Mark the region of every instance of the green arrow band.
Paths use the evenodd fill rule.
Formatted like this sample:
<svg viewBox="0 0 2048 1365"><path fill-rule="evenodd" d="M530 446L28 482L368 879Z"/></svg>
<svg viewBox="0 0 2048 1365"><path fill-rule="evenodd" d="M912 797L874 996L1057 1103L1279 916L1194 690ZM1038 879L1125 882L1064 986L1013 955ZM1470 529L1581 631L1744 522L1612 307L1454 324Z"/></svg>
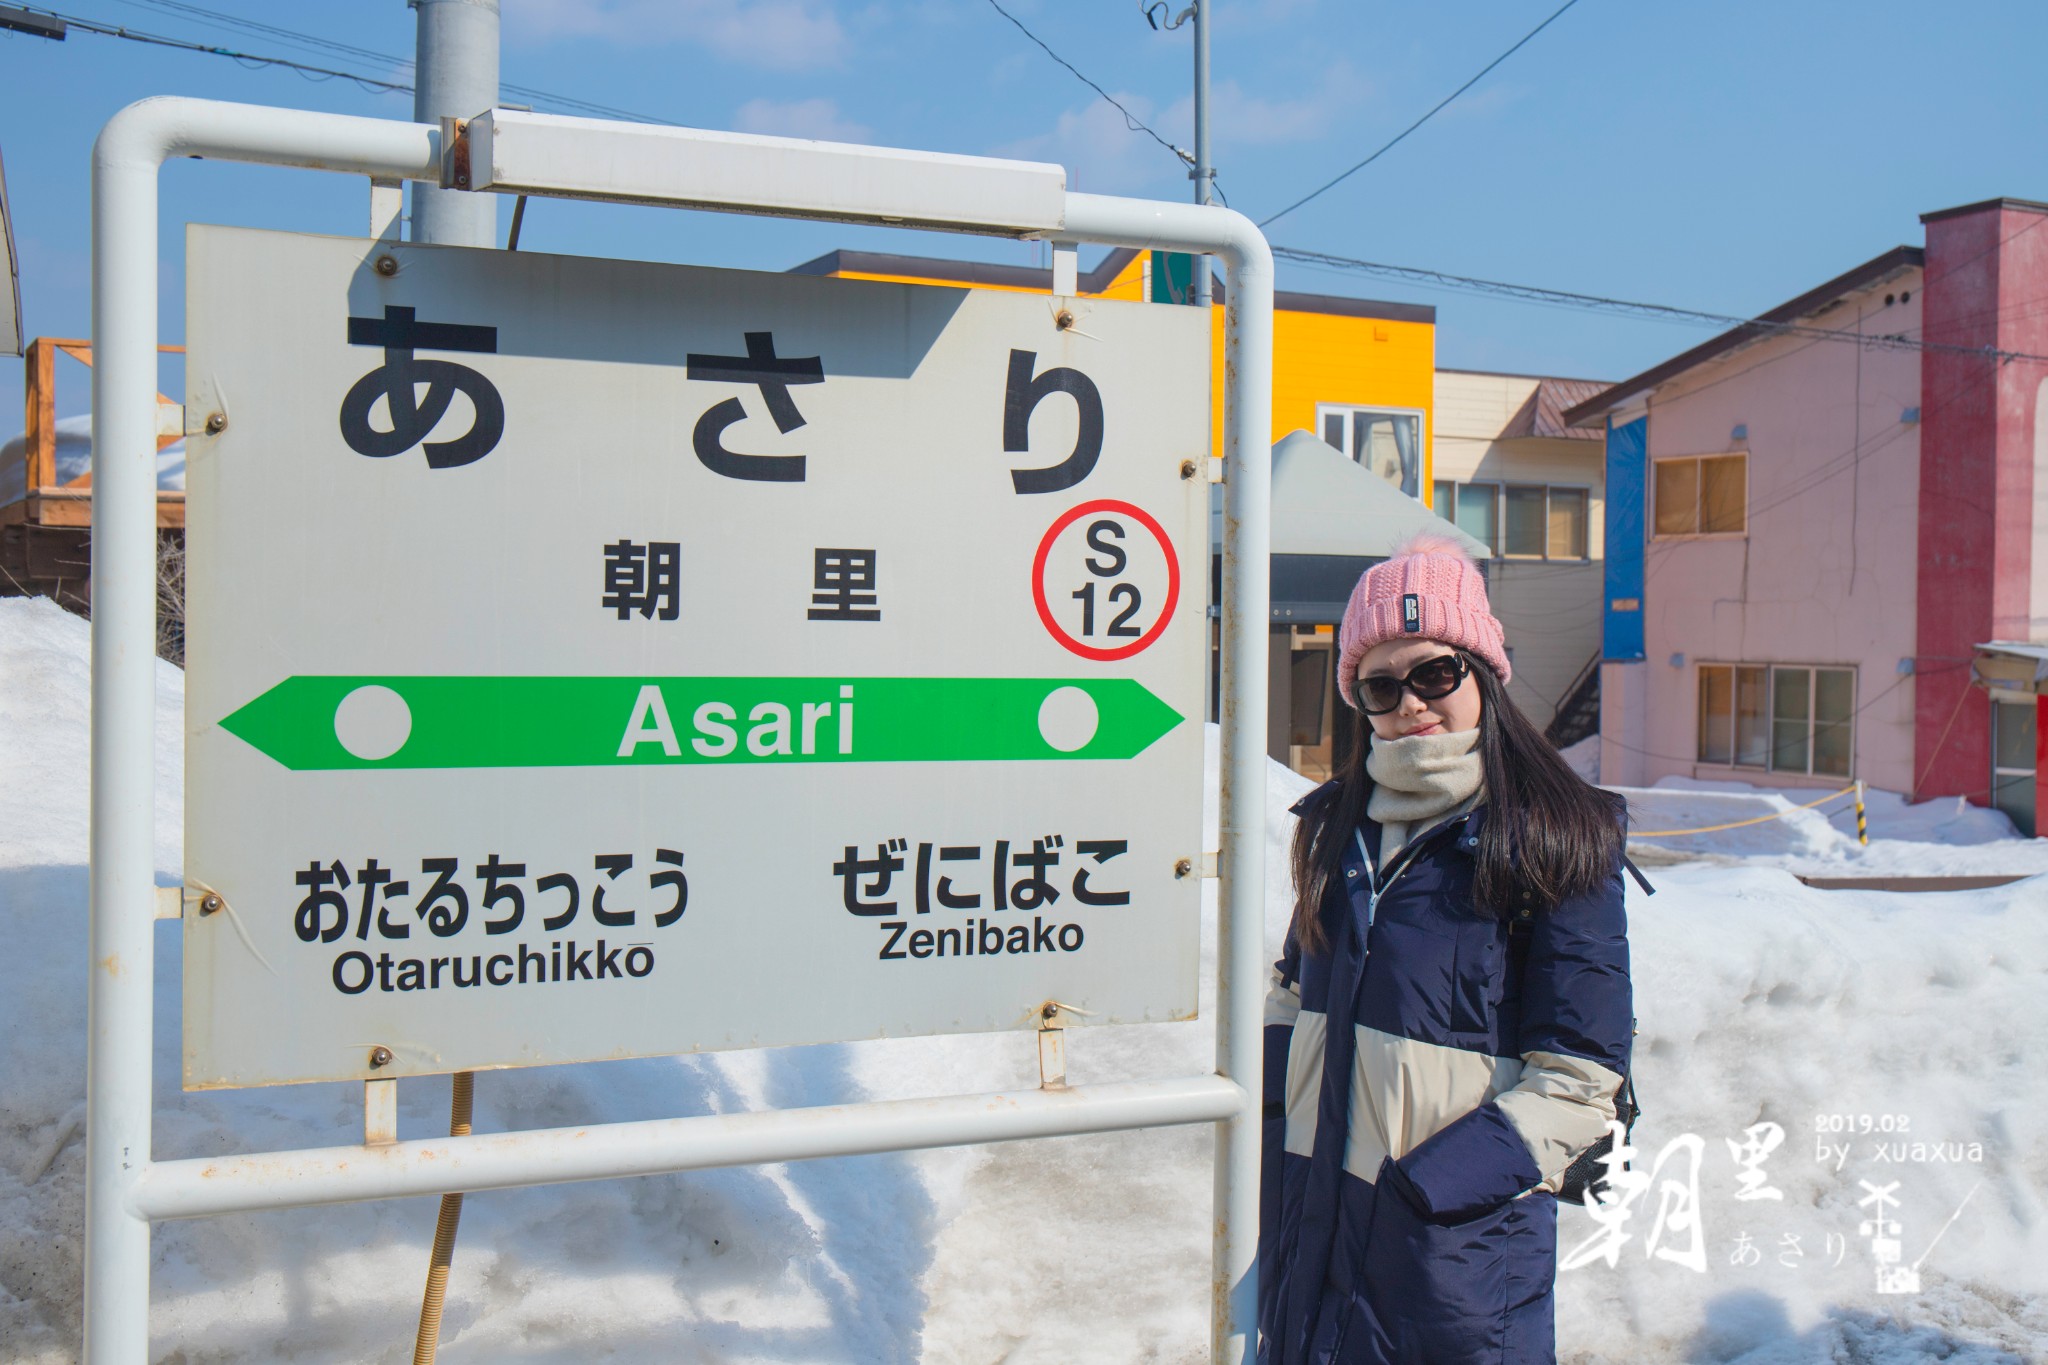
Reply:
<svg viewBox="0 0 2048 1365"><path fill-rule="evenodd" d="M1183 717L1134 679L681 677L676 678L403 676L381 677L292 676L220 720L221 727L292 770L542 767L685 763L931 762L1132 758L1181 723Z"/></svg>

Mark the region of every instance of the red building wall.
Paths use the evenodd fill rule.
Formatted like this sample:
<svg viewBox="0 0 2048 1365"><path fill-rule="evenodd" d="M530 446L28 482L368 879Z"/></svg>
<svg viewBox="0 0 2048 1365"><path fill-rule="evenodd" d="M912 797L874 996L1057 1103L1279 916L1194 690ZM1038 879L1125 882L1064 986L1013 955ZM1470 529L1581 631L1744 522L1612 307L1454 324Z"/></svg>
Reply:
<svg viewBox="0 0 2048 1365"><path fill-rule="evenodd" d="M1915 739L1917 796L1965 794L1978 805L1988 802L1990 779L1990 705L1987 694L1970 686L1968 664L1974 644L1995 639L2027 640L2030 632L2035 472L2034 403L2046 366L2041 362L1929 349L1922 356ZM1922 339L1935 345L2048 355L2048 206L2003 200L1927 215Z"/></svg>

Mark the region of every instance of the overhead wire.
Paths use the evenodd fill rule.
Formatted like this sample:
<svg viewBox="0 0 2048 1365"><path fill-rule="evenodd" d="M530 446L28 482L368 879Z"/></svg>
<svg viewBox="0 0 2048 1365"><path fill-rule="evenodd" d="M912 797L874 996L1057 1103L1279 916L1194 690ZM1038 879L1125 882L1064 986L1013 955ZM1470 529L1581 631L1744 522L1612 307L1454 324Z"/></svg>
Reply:
<svg viewBox="0 0 2048 1365"><path fill-rule="evenodd" d="M1060 54L996 0L988 0L990 6L1058 64L1121 114L1129 131L1143 133L1174 155L1179 162L1192 169L1196 164L1193 154L1168 140ZM1229 199L1211 167L1210 188L1225 207L1229 207Z"/></svg>
<svg viewBox="0 0 2048 1365"><path fill-rule="evenodd" d="M1788 321L1781 322L1697 309L1483 279L1429 269L1388 264L1276 245L1271 248L1275 258L1445 288L1591 311L1603 311L1666 320L1752 330L1757 335L1809 336L1817 340L1852 342L1871 349L1901 350L2048 361L2048 355L1930 342L1892 333L1863 333Z"/></svg>
<svg viewBox="0 0 2048 1365"><path fill-rule="evenodd" d="M344 79L374 93L413 91L413 85L371 76L362 73L317 66L290 59L243 52L215 45L103 23L52 9L21 5L26 11L62 20L68 27L86 32L149 45L227 58L247 67L274 67L290 70L306 78L319 80Z"/></svg>
<svg viewBox="0 0 2048 1365"><path fill-rule="evenodd" d="M1168 140L1147 124L1122 103L1057 52L997 0L987 0L991 7L1048 56L1120 113L1130 131L1144 133L1188 166L1194 166L1194 156Z"/></svg>
<svg viewBox="0 0 2048 1365"><path fill-rule="evenodd" d="M259 34L290 45L385 63L411 72L416 64L412 58L384 52L200 6L184 0L118 0L132 6L145 7L241 31ZM675 126L674 121L518 83L500 81L501 92L561 108L632 121L650 122Z"/></svg>
<svg viewBox="0 0 2048 1365"><path fill-rule="evenodd" d="M22 6L32 12L56 18L81 31L166 48L227 58L249 68L272 67L290 70L311 80L345 79L373 93L413 93L416 87L409 80L375 76L362 72L315 65L290 58L241 51L209 43L100 22L49 8ZM122 0L190 18L259 34L294 47L322 50L387 64L410 76L414 60L171 0ZM565 111L625 120L677 126L676 121L511 82L500 82L500 92Z"/></svg>
<svg viewBox="0 0 2048 1365"><path fill-rule="evenodd" d="M260 35L302 50L332 53L410 67L411 59L189 3L184 0L116 0L131 8L148 9L189 19L207 26Z"/></svg>
<svg viewBox="0 0 2048 1365"><path fill-rule="evenodd" d="M1302 258L1310 253L1282 256L1282 252L1294 252L1292 248L1274 247L1276 258L1289 260L1295 268L1312 273L1336 276L1348 276L1366 272L1319 264ZM1512 295L1507 300L1533 308L1560 311L1589 311L1585 304ZM1406 280L1409 286L1421 293L1492 293L1496 291L1468 289L1455 285ZM1634 316L1636 321L1680 327L1696 327L1700 324L1694 319L1643 314Z"/></svg>
<svg viewBox="0 0 2048 1365"><path fill-rule="evenodd" d="M1883 450L1918 428L1912 424L1901 422L1859 440L1796 477L1792 483L1759 502L1745 504L1745 526L1768 513L1785 506L1860 465L1862 458ZM1655 562L1648 565L1645 576L1646 588L1679 547L1696 542L1686 538L1653 539L1646 554L1655 554ZM1975 386L1973 378L1966 377L1937 396L1934 402L1922 408L1921 423L1968 395Z"/></svg>
<svg viewBox="0 0 2048 1365"><path fill-rule="evenodd" d="M1424 114L1365 158L1281 210L1259 221L1258 226L1262 228L1308 203L1383 156L1513 55L1576 4L1579 0L1566 0L1563 5Z"/></svg>

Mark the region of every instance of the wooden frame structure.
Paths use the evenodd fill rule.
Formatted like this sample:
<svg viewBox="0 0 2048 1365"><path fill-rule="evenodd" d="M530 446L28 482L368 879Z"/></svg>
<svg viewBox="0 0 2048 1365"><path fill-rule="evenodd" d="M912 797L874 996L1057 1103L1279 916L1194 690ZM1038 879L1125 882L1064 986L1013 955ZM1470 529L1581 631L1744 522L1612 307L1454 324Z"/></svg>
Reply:
<svg viewBox="0 0 2048 1365"><path fill-rule="evenodd" d="M78 339L38 338L31 342L25 354L25 497L0 508L0 526L23 524L48 527L89 527L92 523L92 477L90 471L60 485L56 476L55 358L60 352L91 368L93 361L92 342ZM161 450L183 438L183 406L158 393L157 449ZM185 494L181 491L158 490L156 515L158 528L182 528L185 523ZM158 353L184 353L183 345L159 345Z"/></svg>

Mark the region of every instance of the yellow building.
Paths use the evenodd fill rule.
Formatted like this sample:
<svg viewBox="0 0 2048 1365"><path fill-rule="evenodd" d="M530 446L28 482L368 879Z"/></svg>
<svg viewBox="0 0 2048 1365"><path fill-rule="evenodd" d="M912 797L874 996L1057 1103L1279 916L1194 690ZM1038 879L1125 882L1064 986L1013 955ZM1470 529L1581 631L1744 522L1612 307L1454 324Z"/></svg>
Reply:
<svg viewBox="0 0 2048 1365"><path fill-rule="evenodd" d="M1429 306L1280 291L1275 297L1273 442L1298 429L1311 431L1427 504L1434 483L1431 450L1434 435L1435 309ZM1050 294L1051 269L837 250L794 268L792 273L909 283L936 284ZM1126 248L1111 251L1096 268L1078 277L1080 296L1173 304L1187 293L1187 258ZM1220 455L1223 312L1216 309L1212 393L1218 408L1212 428ZM1214 286L1219 302L1224 290L1220 278Z"/></svg>
<svg viewBox="0 0 2048 1365"><path fill-rule="evenodd" d="M1268 754L1310 777L1325 778L1349 749L1349 730L1338 721L1335 628L1352 587L1364 569L1417 529L1437 524L1427 511L1437 484L1432 448L1436 433L1435 309L1430 306L1281 291L1275 297L1272 415L1273 504L1269 655ZM840 251L797 266L796 274L1051 294L1051 269ZM1177 305L1189 301L1191 258L1125 248L1111 251L1096 268L1077 278L1078 296ZM1221 453L1224 309L1213 309L1212 435ZM1212 670L1221 643L1212 627ZM1221 303L1225 285L1218 279L1212 287ZM1312 433L1334 451L1295 433Z"/></svg>

